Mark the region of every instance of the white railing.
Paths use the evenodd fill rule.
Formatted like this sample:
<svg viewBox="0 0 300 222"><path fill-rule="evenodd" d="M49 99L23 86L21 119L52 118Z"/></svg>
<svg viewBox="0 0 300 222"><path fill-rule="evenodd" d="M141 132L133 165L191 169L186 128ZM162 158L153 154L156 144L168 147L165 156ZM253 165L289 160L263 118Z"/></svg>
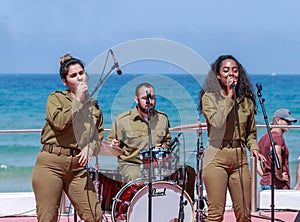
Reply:
<svg viewBox="0 0 300 222"><path fill-rule="evenodd" d="M201 123L197 124L192 124L180 126L178 126L170 128L170 132L191 131L195 131L199 129L200 128L203 130L207 130L207 126L206 123ZM39 133L43 130L39 129L20 129L16 130L0 130L0 134L10 134L29 133ZM272 128L300 128L300 125L271 125ZM256 125L258 129L259 128L266 128L266 125ZM108 132L110 131L110 129L106 129L103 131Z"/></svg>

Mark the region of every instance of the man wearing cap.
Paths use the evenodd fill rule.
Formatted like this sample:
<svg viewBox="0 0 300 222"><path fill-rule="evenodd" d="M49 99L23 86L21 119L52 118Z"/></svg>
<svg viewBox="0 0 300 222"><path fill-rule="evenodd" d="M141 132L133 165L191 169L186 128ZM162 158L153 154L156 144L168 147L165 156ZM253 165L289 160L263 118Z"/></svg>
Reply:
<svg viewBox="0 0 300 222"><path fill-rule="evenodd" d="M271 125L271 133L273 141L275 144L275 148L278 158L280 165L280 170L275 165L275 170L274 189L290 189L290 183L289 162L288 157L289 159L289 151L284 139L283 133L288 131L290 129L283 125L290 125L298 121L291 115L290 110L283 108L279 108L281 109L276 110L273 116L273 121ZM260 148L260 152L265 156L266 160L262 163L258 163L258 167L257 170L260 176L262 177L260 182L262 190L271 190L271 176L272 178L271 169L271 165L272 157L269 152L272 150L269 135L267 132L260 140L258 144ZM279 125L283 127L272 127L272 125Z"/></svg>

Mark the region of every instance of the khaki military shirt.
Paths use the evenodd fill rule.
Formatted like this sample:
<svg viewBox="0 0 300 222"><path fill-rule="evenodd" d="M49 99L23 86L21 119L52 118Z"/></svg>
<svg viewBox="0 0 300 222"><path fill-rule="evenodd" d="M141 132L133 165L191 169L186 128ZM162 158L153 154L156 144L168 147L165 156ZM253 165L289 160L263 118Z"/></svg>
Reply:
<svg viewBox="0 0 300 222"><path fill-rule="evenodd" d="M255 118L254 105L251 99L245 97L241 98L238 98L236 103L237 109L236 115L234 115L234 100L227 96L223 95L223 99L221 98L218 102L215 95L215 94L210 92L206 92L202 98L202 107L203 113L207 121L208 131L208 138L210 145L214 147L219 148L223 140L228 141L236 140L236 141L240 140L244 145L245 143L250 150L259 150L257 143L257 132ZM237 122L234 125L234 119Z"/></svg>
<svg viewBox="0 0 300 222"><path fill-rule="evenodd" d="M116 122L113 126L106 140L109 144L113 139L118 139L120 143L120 147L124 150L124 155L119 156L119 160L135 163L142 163L140 156L140 150L149 148L148 125L147 121L141 117L136 108L120 114L116 119ZM164 143L163 147L167 147L167 143L168 143L170 139L167 139L169 132L169 121L167 115L159 111L154 111L154 115L150 118L152 145L155 145L159 143Z"/></svg>
<svg viewBox="0 0 300 222"><path fill-rule="evenodd" d="M104 130L102 113L96 100L90 99L83 103L81 103L72 97L70 91L56 91L49 95L46 105L46 122L42 130L41 141L42 144L50 144L63 147L81 149L88 145L94 151L99 145L104 135Z"/></svg>

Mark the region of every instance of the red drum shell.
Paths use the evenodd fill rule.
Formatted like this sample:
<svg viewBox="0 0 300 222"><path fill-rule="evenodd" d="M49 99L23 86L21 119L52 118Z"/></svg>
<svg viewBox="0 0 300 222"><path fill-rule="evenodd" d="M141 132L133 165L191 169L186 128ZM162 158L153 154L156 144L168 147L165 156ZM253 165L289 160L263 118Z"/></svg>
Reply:
<svg viewBox="0 0 300 222"><path fill-rule="evenodd" d="M102 210L105 211L111 211L112 207L113 199L118 192L121 188L123 184L123 178L121 172L120 172L116 170L100 170L100 172L98 172L98 189L99 187L98 195L100 195L100 200L102 201L101 206ZM89 171L90 177L91 177L96 188L97 185L95 179L96 181L96 170L90 167Z"/></svg>

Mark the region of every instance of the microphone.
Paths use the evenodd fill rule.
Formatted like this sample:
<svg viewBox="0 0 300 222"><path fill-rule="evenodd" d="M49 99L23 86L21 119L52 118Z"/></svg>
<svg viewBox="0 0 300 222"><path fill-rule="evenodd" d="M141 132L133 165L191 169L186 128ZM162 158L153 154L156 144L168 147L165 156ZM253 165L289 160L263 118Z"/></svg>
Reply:
<svg viewBox="0 0 300 222"><path fill-rule="evenodd" d="M231 84L234 89L236 88L236 86L235 82L231 82L233 83Z"/></svg>
<svg viewBox="0 0 300 222"><path fill-rule="evenodd" d="M88 99L90 98L89 92L87 91L85 91L85 98Z"/></svg>
<svg viewBox="0 0 300 222"><path fill-rule="evenodd" d="M178 140L182 133L180 132L175 138L170 141L168 145L172 148L174 145L174 144L178 142Z"/></svg>
<svg viewBox="0 0 300 222"><path fill-rule="evenodd" d="M110 48L109 52L110 51L114 64L114 66L113 67L117 69L117 74L120 75L122 74L122 72L120 68L119 69L119 65L115 56L112 50Z"/></svg>
<svg viewBox="0 0 300 222"><path fill-rule="evenodd" d="M146 91L147 98L146 99L146 103L149 107L150 103L151 93L150 91Z"/></svg>
<svg viewBox="0 0 300 222"><path fill-rule="evenodd" d="M262 85L257 83L256 82L256 86L259 92L260 91L262 90Z"/></svg>

